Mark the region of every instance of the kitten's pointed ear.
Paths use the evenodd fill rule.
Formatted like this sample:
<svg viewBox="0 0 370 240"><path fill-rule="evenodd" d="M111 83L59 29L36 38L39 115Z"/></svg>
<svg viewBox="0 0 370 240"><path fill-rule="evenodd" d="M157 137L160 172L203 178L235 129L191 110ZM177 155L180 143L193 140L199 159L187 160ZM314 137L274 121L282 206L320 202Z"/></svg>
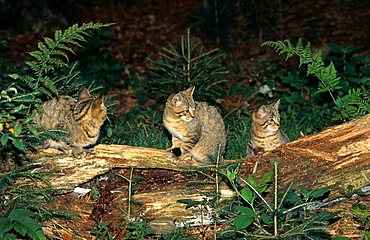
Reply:
<svg viewBox="0 0 370 240"><path fill-rule="evenodd" d="M179 94L175 94L172 98L172 102L173 106L177 107L182 104L183 100L182 102L182 98Z"/></svg>
<svg viewBox="0 0 370 240"><path fill-rule="evenodd" d="M104 107L104 99L102 94L99 94L98 97L95 98L93 103L92 105L92 109L93 113L99 113Z"/></svg>
<svg viewBox="0 0 370 240"><path fill-rule="evenodd" d="M102 94L99 94L98 97L96 97L95 101L94 99L94 104L96 104L96 106L104 105L104 99Z"/></svg>
<svg viewBox="0 0 370 240"><path fill-rule="evenodd" d="M83 87L80 91L79 99L89 98L90 96L89 90L85 87Z"/></svg>
<svg viewBox="0 0 370 240"><path fill-rule="evenodd" d="M265 105L263 105L257 110L257 114L258 118L262 118L266 116L267 112L267 109Z"/></svg>
<svg viewBox="0 0 370 240"><path fill-rule="evenodd" d="M280 99L279 99L271 105L273 106L273 107L278 110L280 103Z"/></svg>
<svg viewBox="0 0 370 240"><path fill-rule="evenodd" d="M195 86L191 86L191 87L187 89L184 91L187 95L192 96L194 92L195 88Z"/></svg>

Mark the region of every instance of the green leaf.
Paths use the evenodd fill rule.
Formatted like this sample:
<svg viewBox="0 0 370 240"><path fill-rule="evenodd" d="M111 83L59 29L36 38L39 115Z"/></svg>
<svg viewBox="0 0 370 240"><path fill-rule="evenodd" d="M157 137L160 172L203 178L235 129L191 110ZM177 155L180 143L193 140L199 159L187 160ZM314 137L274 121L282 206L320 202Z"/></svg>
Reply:
<svg viewBox="0 0 370 240"><path fill-rule="evenodd" d="M55 43L54 40L48 37L44 37L44 40L46 44L48 47L49 48L51 49L55 47Z"/></svg>
<svg viewBox="0 0 370 240"><path fill-rule="evenodd" d="M267 182L271 177L272 176L272 172L270 172L266 173L260 180L260 183L263 184Z"/></svg>
<svg viewBox="0 0 370 240"><path fill-rule="evenodd" d="M323 187L318 189L313 190L308 193L308 197L316 198L321 197L328 192L329 192L329 188L327 187Z"/></svg>
<svg viewBox="0 0 370 240"><path fill-rule="evenodd" d="M23 223L17 222L15 223L14 224L14 230L18 233L23 236L25 236L27 231L27 228Z"/></svg>
<svg viewBox="0 0 370 240"><path fill-rule="evenodd" d="M0 140L2 145L3 145L4 147L7 142L9 138L9 137L8 133L7 133L3 135Z"/></svg>
<svg viewBox="0 0 370 240"><path fill-rule="evenodd" d="M14 135L15 137L19 137L22 131L22 125L18 124L20 125L16 125L14 128Z"/></svg>
<svg viewBox="0 0 370 240"><path fill-rule="evenodd" d="M236 217L235 218L235 224L236 230L240 231L241 230L245 229L246 228L253 222L253 218L252 218L247 215L240 215Z"/></svg>
<svg viewBox="0 0 370 240"><path fill-rule="evenodd" d="M12 211L9 215L9 219L13 221L19 221L25 218L29 218L34 216L34 213L29 210L25 209L23 209L19 208Z"/></svg>
<svg viewBox="0 0 370 240"><path fill-rule="evenodd" d="M12 233L7 233L4 235L0 235L0 240L16 240L18 239L16 235Z"/></svg>
<svg viewBox="0 0 370 240"><path fill-rule="evenodd" d="M15 147L24 152L26 151L25 145L24 144L22 140L17 139L13 139L13 140L12 142Z"/></svg>
<svg viewBox="0 0 370 240"><path fill-rule="evenodd" d="M186 205L185 209L189 209L188 208L199 206L197 205L201 204L201 201L195 201L191 199L181 199L177 201L177 202L181 203L186 204Z"/></svg>
<svg viewBox="0 0 370 240"><path fill-rule="evenodd" d="M12 223L8 218L4 217L3 217L1 218L0 219L0 236L4 235L6 233L12 229L13 228L13 224Z"/></svg>
<svg viewBox="0 0 370 240"><path fill-rule="evenodd" d="M108 127L107 132L107 137L112 137L113 133L113 129L110 127Z"/></svg>
<svg viewBox="0 0 370 240"><path fill-rule="evenodd" d="M303 186L300 187L300 193L304 196L302 197L307 198L309 193L309 191Z"/></svg>
<svg viewBox="0 0 370 240"><path fill-rule="evenodd" d="M41 229L39 229L35 232L30 234L30 237L34 240L43 240L47 239L45 237L44 231Z"/></svg>
<svg viewBox="0 0 370 240"><path fill-rule="evenodd" d="M261 185L263 186L259 186L255 189L260 193L262 193L269 187L266 185Z"/></svg>
<svg viewBox="0 0 370 240"><path fill-rule="evenodd" d="M233 182L235 179L237 174L237 170L235 169L230 170L230 169L229 167L226 171L226 177L230 180L228 181Z"/></svg>
<svg viewBox="0 0 370 240"><path fill-rule="evenodd" d="M23 122L26 123L28 123L32 121L33 119L33 117L32 116L28 116Z"/></svg>
<svg viewBox="0 0 370 240"><path fill-rule="evenodd" d="M252 191L249 187L245 187L241 190L241 194L243 198L249 202L252 202L253 201L255 197Z"/></svg>
<svg viewBox="0 0 370 240"><path fill-rule="evenodd" d="M62 31L60 30L56 30L54 34L54 37L56 41L60 41L62 37Z"/></svg>
<svg viewBox="0 0 370 240"><path fill-rule="evenodd" d="M23 217L25 218L15 220L14 228L16 232L17 232L23 236L28 236L32 238L33 239L43 239L45 238L42 230L42 225L39 224L36 220L29 217Z"/></svg>
<svg viewBox="0 0 370 240"><path fill-rule="evenodd" d="M46 46L44 46L46 45L41 42L38 42L38 49L43 52L48 52L48 50Z"/></svg>
<svg viewBox="0 0 370 240"><path fill-rule="evenodd" d="M272 225L273 223L273 221L272 216L270 216L266 214L262 214L261 217L262 222L263 222L268 225Z"/></svg>
<svg viewBox="0 0 370 240"><path fill-rule="evenodd" d="M10 74L6 75L15 80L20 78L20 75L15 73Z"/></svg>
<svg viewBox="0 0 370 240"><path fill-rule="evenodd" d="M357 218L358 216L358 218L362 216L362 211L358 209L352 209L352 210L356 216Z"/></svg>
<svg viewBox="0 0 370 240"><path fill-rule="evenodd" d="M250 174L247 178L247 180L251 185L252 187L257 188L257 186L258 186L256 181Z"/></svg>
<svg viewBox="0 0 370 240"><path fill-rule="evenodd" d="M365 231L364 238L366 240L370 240L370 232L369 231Z"/></svg>
<svg viewBox="0 0 370 240"><path fill-rule="evenodd" d="M32 125L27 125L27 127L33 135L39 135L39 133L37 129Z"/></svg>
<svg viewBox="0 0 370 240"><path fill-rule="evenodd" d="M43 226L39 224L35 219L29 217L22 219L22 224L23 224L27 227L28 231L28 233L36 232L36 231L42 227Z"/></svg>
<svg viewBox="0 0 370 240"><path fill-rule="evenodd" d="M242 215L246 215L253 219L257 216L256 212L251 209L252 208L241 206L236 206L235 209L239 211L241 214Z"/></svg>

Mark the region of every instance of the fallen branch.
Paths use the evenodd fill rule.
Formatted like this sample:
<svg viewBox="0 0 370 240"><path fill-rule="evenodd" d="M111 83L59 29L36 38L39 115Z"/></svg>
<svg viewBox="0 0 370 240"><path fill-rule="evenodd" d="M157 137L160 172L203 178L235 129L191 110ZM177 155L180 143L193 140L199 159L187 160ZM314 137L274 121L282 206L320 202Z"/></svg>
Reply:
<svg viewBox="0 0 370 240"><path fill-rule="evenodd" d="M227 160L225 164L241 162L240 174L244 176L251 174L258 178L272 169L271 163L275 158L279 161L280 174L279 187L284 188L293 181L295 185L310 188L319 188L325 186L330 188L330 197L335 198L340 195L340 191L350 185L355 189L370 185L370 114L363 118L332 127L315 135L304 137L280 147L273 151L262 153L254 157L237 160ZM56 172L50 180L51 184L62 193L71 192L75 187L87 182L95 177L106 173L115 168L149 169L154 172L163 169L170 171L180 172L191 170L200 165L196 162L181 162L175 163L171 161L171 153L165 150L131 146L113 145L97 145L96 155L83 159L77 159L65 156L57 152L49 150L28 157L35 163L47 163L42 171ZM209 197L206 192L214 192L215 185L188 187L185 182L179 183L173 182L158 189L154 189L149 186L144 191L134 193L133 200L141 202L142 206L140 209L144 219L148 220L159 219L167 219L178 224L186 222L195 225L199 225L211 220L212 215L205 214L198 209L185 210L183 204L176 201L186 198L197 201ZM223 184L220 188L220 200L234 197L234 192L230 190L227 184ZM145 180L142 184L148 184Z"/></svg>

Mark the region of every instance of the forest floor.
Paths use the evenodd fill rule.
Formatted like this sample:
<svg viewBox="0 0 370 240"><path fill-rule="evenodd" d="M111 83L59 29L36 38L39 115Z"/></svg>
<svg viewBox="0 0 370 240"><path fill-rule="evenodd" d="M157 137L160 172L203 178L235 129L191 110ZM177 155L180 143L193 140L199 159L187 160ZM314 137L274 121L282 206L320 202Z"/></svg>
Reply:
<svg viewBox="0 0 370 240"><path fill-rule="evenodd" d="M352 45L360 50L358 54L369 55L370 29L370 9L368 1L327 1L323 0L311 1L303 1L295 0L288 3L282 1L276 23L267 18L269 12L276 9L266 9L266 23L256 26L252 20L241 13L237 13L237 21L230 30L230 48L228 52L229 59L237 62L244 75L229 76L227 87L238 81L248 81L248 77L253 68L259 61L269 59L278 59L276 53L270 49L261 50L260 46L263 41L288 39L295 40L301 37L313 43L314 49L322 49L328 51L328 44L334 42L343 46ZM75 15L74 20L78 22L98 21L118 23L110 28L113 36L113 41L109 48L112 52L115 59L125 66L121 81L127 81L128 74L132 71L144 76L149 68L147 58L156 59L162 47L170 43L177 43L189 25L197 26L197 14L199 1L167 0L160 1L150 0L137 0L135 1L96 1L89 6L85 5L83 0L76 8L71 10ZM130 170L120 170L110 173L99 183L100 198L96 200L81 198L72 193L58 197L55 205L82 213L83 222L65 223L72 229L77 229L81 235L87 238L92 226L103 221L109 222L112 233L120 236L124 235L122 224L123 213L119 210L125 207L123 199L127 197L127 182L116 176L116 172L126 176ZM51 29L45 27L36 32L32 28L25 32L14 34L14 32L6 34L9 45L9 54L15 62L26 58L27 53L35 49L41 36L50 34ZM142 170L136 170L136 177L144 179L145 184L152 182L161 187L164 176L167 181L186 181L187 175L163 171L158 176L158 171ZM136 101L128 101L130 89L111 89L109 94L126 105ZM225 97L225 103L231 105L238 101L237 97ZM141 191L145 185L139 184L135 191ZM119 196L111 192L120 192ZM348 234L352 232L341 232L341 234ZM200 40L201 36L194 34ZM75 23L70 20L69 25Z"/></svg>

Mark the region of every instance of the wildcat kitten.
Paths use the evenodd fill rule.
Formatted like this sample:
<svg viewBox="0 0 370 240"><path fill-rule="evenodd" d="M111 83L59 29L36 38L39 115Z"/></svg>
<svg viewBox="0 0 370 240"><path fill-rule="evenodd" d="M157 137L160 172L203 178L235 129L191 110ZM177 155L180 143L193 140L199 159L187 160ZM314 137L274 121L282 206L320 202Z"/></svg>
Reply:
<svg viewBox="0 0 370 240"><path fill-rule="evenodd" d="M102 94L95 98L91 96L89 92L86 88L82 88L78 100L68 96L61 96L50 100L43 103L43 107L42 112L33 111L33 115L35 124L45 129L62 129L68 131L69 135L65 137L61 137L58 142L48 138L43 147L51 147L62 151L70 155L71 154L76 157L85 157L88 150L83 148L96 144L100 131L102 125L107 116L107 110L103 100Z"/></svg>
<svg viewBox="0 0 370 240"><path fill-rule="evenodd" d="M280 115L278 109L280 103L280 99L275 102L269 105L263 105L256 111L252 115L252 121L251 134L247 149L247 156L254 156L257 152L262 151L269 151L274 149L290 141L287 136L280 128Z"/></svg>
<svg viewBox="0 0 370 240"><path fill-rule="evenodd" d="M165 128L172 134L172 145L171 149L174 154L176 150L180 150L178 160L191 159L205 163L211 163L211 159L216 160L219 152L220 154L220 161L222 161L226 143L226 135L225 126L222 117L215 107L209 105L205 102L197 102L193 100L193 95L195 87L194 86L176 94L172 94L167 100L164 112L163 120Z"/></svg>

